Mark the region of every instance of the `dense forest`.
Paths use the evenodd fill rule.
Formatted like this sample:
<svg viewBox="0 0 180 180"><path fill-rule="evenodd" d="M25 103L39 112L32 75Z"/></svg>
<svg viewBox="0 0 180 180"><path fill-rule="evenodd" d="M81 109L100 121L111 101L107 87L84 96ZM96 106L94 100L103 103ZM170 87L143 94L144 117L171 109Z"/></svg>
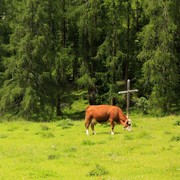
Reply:
<svg viewBox="0 0 180 180"><path fill-rule="evenodd" d="M179 61L180 57L180 0L45 0L41 1L35 0L0 0L0 114L11 114L29 118L37 116L53 114L59 116L62 114L62 104L67 103L68 99L72 92L81 89L85 91L89 104L116 104L122 106L125 104L124 97L118 95L118 91L126 89L127 78L131 80L131 88L137 88L139 91L135 96L132 103L138 105L143 109L144 113L150 113L156 115L163 115L171 112L178 107L180 92L180 65Z"/></svg>

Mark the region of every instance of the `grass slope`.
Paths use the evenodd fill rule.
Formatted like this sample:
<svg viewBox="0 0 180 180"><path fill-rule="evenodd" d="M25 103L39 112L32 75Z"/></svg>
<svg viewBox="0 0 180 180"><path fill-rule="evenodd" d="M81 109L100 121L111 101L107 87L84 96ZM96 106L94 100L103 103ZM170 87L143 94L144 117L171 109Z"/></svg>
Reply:
<svg viewBox="0 0 180 180"><path fill-rule="evenodd" d="M179 124L180 116L170 116L163 118L158 118L131 116L134 126L132 132L123 131L122 126L118 125L115 128L115 136L108 134L110 130L109 126L97 124L95 128L97 135L85 136L84 121L72 121L68 119L56 122L46 123L37 123L24 121L4 122L0 122L0 179L4 180L21 179L59 179L76 180L90 179L127 180L161 180L176 180L180 179L180 128Z"/></svg>

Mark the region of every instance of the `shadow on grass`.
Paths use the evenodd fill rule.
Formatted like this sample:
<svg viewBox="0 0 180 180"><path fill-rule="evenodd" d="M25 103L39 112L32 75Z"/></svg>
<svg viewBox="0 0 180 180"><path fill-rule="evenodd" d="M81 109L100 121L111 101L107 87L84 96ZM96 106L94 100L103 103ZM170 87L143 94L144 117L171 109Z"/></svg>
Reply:
<svg viewBox="0 0 180 180"><path fill-rule="evenodd" d="M121 134L121 132L115 132L114 135L111 135L111 132L105 131L107 132L102 132L94 131L97 133L94 135L90 129L89 130L89 135L91 136L105 135L109 135L110 137L113 136L111 137L118 135L116 134ZM85 132L85 130L81 132L85 134L84 135L88 137Z"/></svg>
<svg viewBox="0 0 180 180"><path fill-rule="evenodd" d="M111 135L111 132L107 132L109 131L105 132L98 132L100 133L96 132L96 133L101 135L102 134L106 134L112 136L119 134L122 134L119 132L114 132L114 135Z"/></svg>

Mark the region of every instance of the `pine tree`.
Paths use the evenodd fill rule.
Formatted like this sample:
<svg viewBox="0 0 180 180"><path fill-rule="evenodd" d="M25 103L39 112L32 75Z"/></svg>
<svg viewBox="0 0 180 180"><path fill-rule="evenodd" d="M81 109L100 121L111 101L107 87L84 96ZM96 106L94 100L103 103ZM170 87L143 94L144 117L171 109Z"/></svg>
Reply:
<svg viewBox="0 0 180 180"><path fill-rule="evenodd" d="M169 12L171 3L171 1L165 0L160 0L151 2L147 1L144 8L146 10L145 12L149 19L149 23L144 27L142 33L140 34L142 45L142 50L139 55L139 58L144 61L143 69L144 81L150 90L151 88L150 100L151 108L153 113L158 114L162 114L167 112L173 103L176 97L175 94L175 87L176 89L178 79L177 78L178 74L177 67L177 60L174 54L174 39L175 25L172 20L172 18Z"/></svg>
<svg viewBox="0 0 180 180"><path fill-rule="evenodd" d="M9 29L8 25L5 20L6 12L6 8L4 0L3 0L1 1L0 2L0 8L1 6L0 13L0 87L2 86L3 80L3 74L4 70L3 61L3 56L5 56L5 52L6 53L4 48L3 45L3 44L7 44L8 42L8 38L7 38L9 34Z"/></svg>
<svg viewBox="0 0 180 180"><path fill-rule="evenodd" d="M78 84L87 88L88 94L89 104L96 104L96 96L97 92L96 83L96 67L97 63L95 57L97 52L97 48L100 43L101 31L101 13L102 15L101 6L102 2L100 1L95 0L91 0L89 1L84 1L83 3L79 4L79 12L78 12L80 16L78 23L79 38L80 48L80 52L81 56L80 61L81 59L80 76L81 76L78 80Z"/></svg>
<svg viewBox="0 0 180 180"><path fill-rule="evenodd" d="M49 18L48 13L49 7L48 1L38 2L35 0L31 0L29 1L14 1L12 5L16 13L13 19L10 20L11 28L13 31L10 40L10 44L8 45L9 53L11 53L10 57L4 58L5 69L6 67L5 74L6 79L3 85L2 91L1 104L1 108L5 111L7 110L16 113L20 114L27 117L31 116L32 117L38 113L41 114L40 112L44 113L48 111L44 108L46 108L46 104L49 98L47 92L47 86L45 85L45 81L50 78L50 70L52 62L50 61L52 57L51 50L53 43L51 40L50 28L47 19Z"/></svg>
<svg viewBox="0 0 180 180"><path fill-rule="evenodd" d="M105 33L105 38L103 42L98 49L97 58L102 60L102 64L105 64L105 74L107 78L107 82L106 86L108 86L108 94L111 104L115 104L117 99L118 99L117 94L118 90L123 88L125 88L121 86L126 84L127 79L134 74L129 72L133 69L133 65L132 61L133 59L132 55L134 52L134 45L135 33L133 30L134 26L133 25L133 18L132 20L133 15L132 2L130 1L119 1L115 0L111 1L105 0L103 6L106 13L104 21L106 22L105 29L106 35Z"/></svg>
<svg viewBox="0 0 180 180"><path fill-rule="evenodd" d="M180 16L180 1L176 0L173 0L170 7L170 14L172 15L173 19L173 21L176 27L174 35L174 46L175 50L174 54L177 59L180 59L180 50L179 52L180 46L180 20L179 22ZM178 86L176 88L176 96L179 97L180 95L179 88L180 90L180 62L177 63L178 72L178 76L176 77L178 80ZM177 103L180 103L179 98L177 98Z"/></svg>
<svg viewBox="0 0 180 180"><path fill-rule="evenodd" d="M68 16L70 12L70 2L72 1L66 0L57 0L56 2L56 6L53 7L56 9L54 16L54 22L56 25L55 31L53 31L54 36L55 48L54 54L55 54L54 64L52 66L52 76L55 83L55 87L54 88L56 89L54 93L55 97L56 115L58 116L62 115L61 106L62 100L63 102L63 97L69 89L69 81L71 78L73 73L72 66L74 57L74 53L72 53L72 45L70 40L69 39L70 30L69 26L70 16Z"/></svg>
<svg viewBox="0 0 180 180"><path fill-rule="evenodd" d="M2 1L0 2L0 6L2 9L0 11L0 88L2 87L3 79L4 79L3 76L3 72L4 70L2 61L2 57L4 53L3 47L2 44L4 44L4 31L5 33L4 29L5 31L4 20L5 11L4 7L5 9L4 1ZM0 113L1 115L1 111L0 109Z"/></svg>

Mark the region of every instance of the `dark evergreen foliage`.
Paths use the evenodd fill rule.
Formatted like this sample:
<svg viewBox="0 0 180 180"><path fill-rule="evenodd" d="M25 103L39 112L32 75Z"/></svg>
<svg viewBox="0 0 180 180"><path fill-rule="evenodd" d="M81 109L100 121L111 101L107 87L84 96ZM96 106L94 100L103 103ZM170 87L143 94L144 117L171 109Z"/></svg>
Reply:
<svg viewBox="0 0 180 180"><path fill-rule="evenodd" d="M101 104L103 103L120 105L121 107L125 105L125 101L124 97L120 97L117 92L126 88L127 79L131 79L131 88L135 87L139 89L138 97L147 99L148 107L146 113L150 112L157 115L161 115L171 112L171 108L178 105L178 100L180 84L180 65L179 61L180 55L180 5L179 0L155 0L151 1L145 0L82 0L77 1L73 0L45 0L41 1L33 0L1 0L0 3L0 107L0 114L10 113L22 116L28 118L50 118L55 115L62 115L62 104L68 102L67 95L78 87L86 90L89 104Z"/></svg>

